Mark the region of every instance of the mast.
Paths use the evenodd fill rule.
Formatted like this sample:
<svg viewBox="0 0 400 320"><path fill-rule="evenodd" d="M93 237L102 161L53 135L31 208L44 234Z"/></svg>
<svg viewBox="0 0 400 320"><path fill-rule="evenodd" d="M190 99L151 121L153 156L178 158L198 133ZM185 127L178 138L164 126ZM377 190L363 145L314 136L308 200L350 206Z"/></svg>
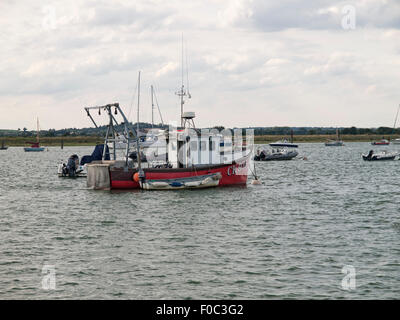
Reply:
<svg viewBox="0 0 400 320"><path fill-rule="evenodd" d="M181 54L181 60L182 58L181 65L181 73L182 71L181 78L181 128L183 125L183 106L184 102L183 98L184 94L184 59L183 38L183 33L182 33Z"/></svg>
<svg viewBox="0 0 400 320"><path fill-rule="evenodd" d="M186 97L187 95L190 100L191 96L188 90L185 90L184 83L184 52L183 33L182 35L182 39L181 58L181 87L179 91L175 93L180 97L181 116L180 114L180 117L181 127L183 127L183 106L185 102L184 99L185 95ZM187 65L187 60L186 63L186 67L188 70ZM187 83L188 81L188 75L187 77Z"/></svg>
<svg viewBox="0 0 400 320"><path fill-rule="evenodd" d="M37 116L37 137L36 138L38 144L39 142L39 120Z"/></svg>
<svg viewBox="0 0 400 320"><path fill-rule="evenodd" d="M137 153L138 167L140 171L141 169L141 161L140 152L140 148L139 141L140 143L139 124L139 113L140 95L140 76L141 72L139 70L138 81L138 99L137 104L138 102L137 111L137 138L138 136L137 143Z"/></svg>
<svg viewBox="0 0 400 320"><path fill-rule="evenodd" d="M153 89L153 85L151 85L151 97L152 113L152 130L154 127L154 107L153 94L154 96Z"/></svg>
<svg viewBox="0 0 400 320"><path fill-rule="evenodd" d="M397 123L398 116L400 108L400 103L396 114L394 125L393 129L394 127L394 131Z"/></svg>

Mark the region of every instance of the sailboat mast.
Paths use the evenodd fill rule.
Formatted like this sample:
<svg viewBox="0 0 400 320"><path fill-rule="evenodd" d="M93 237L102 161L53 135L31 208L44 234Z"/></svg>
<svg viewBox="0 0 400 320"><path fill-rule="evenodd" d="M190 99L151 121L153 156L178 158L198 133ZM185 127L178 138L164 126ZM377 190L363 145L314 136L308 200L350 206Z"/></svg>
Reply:
<svg viewBox="0 0 400 320"><path fill-rule="evenodd" d="M138 168L141 169L141 163L140 150L140 146L139 144L140 140L139 135L140 137L139 131L140 127L139 126L139 113L140 95L140 76L141 72L139 70L138 81L138 99L137 104L138 102L137 111L137 154Z"/></svg>
<svg viewBox="0 0 400 320"><path fill-rule="evenodd" d="M36 139L39 144L39 120L37 117L37 139Z"/></svg>
<svg viewBox="0 0 400 320"><path fill-rule="evenodd" d="M154 127L154 107L153 94L154 96L153 89L153 85L151 85L151 97L152 113L152 130Z"/></svg>
<svg viewBox="0 0 400 320"><path fill-rule="evenodd" d="M400 103L396 114L394 125L394 131L397 123L397 121L400 108Z"/></svg>

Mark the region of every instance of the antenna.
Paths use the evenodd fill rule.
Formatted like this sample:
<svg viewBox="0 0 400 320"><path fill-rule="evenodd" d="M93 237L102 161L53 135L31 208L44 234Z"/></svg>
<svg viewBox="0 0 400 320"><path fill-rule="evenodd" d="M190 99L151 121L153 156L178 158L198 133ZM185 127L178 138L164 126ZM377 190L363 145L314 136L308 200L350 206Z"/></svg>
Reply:
<svg viewBox="0 0 400 320"><path fill-rule="evenodd" d="M151 112L152 118L152 129L154 126L154 114L153 116L154 107L153 94L154 96L153 91L154 93L153 89L153 85L151 85L151 98L152 114Z"/></svg>
<svg viewBox="0 0 400 320"><path fill-rule="evenodd" d="M191 96L188 90L189 89L185 90L184 85L184 45L183 34L182 32L182 37L181 42L182 40L181 57L181 86L180 90L174 93L180 97L181 113L181 117L180 115L181 121L181 127L183 127L184 123L183 114L184 116L183 108L184 102L185 104L184 97L187 96L190 100ZM188 80L188 70L187 73L187 84L189 83ZM186 66L187 64L187 56L186 58Z"/></svg>
<svg viewBox="0 0 400 320"><path fill-rule="evenodd" d="M186 73L187 87L187 91L188 97L190 100L191 96L189 86L189 81L188 72L189 74L188 67L188 61L187 44L187 40L185 43L185 47L186 63Z"/></svg>

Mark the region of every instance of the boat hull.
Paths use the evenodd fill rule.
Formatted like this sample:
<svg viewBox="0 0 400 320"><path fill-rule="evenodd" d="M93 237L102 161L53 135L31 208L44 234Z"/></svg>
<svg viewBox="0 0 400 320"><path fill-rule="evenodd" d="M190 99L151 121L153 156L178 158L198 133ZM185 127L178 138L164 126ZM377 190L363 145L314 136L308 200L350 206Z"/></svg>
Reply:
<svg viewBox="0 0 400 320"><path fill-rule="evenodd" d="M269 145L272 147L278 147L293 148L297 148L298 146L297 144L285 143L270 143Z"/></svg>
<svg viewBox="0 0 400 320"><path fill-rule="evenodd" d="M250 155L229 164L207 165L188 168L147 168L143 169L146 179L153 180L161 180L182 179L191 177L202 176L213 174L221 174L221 178L217 186L233 186L246 185L247 181L248 170ZM110 167L109 171L110 175L110 189L139 189L140 187L139 182L134 181L134 174L138 172L136 168L124 168Z"/></svg>
<svg viewBox="0 0 400 320"><path fill-rule="evenodd" d="M291 152L290 152L283 154L268 154L264 157L256 156L254 157L254 161L285 161L290 160L296 157L299 154L295 151Z"/></svg>
<svg viewBox="0 0 400 320"><path fill-rule="evenodd" d="M344 146L344 143L339 141L335 142L327 142L326 141L325 146Z"/></svg>
<svg viewBox="0 0 400 320"><path fill-rule="evenodd" d="M363 155L363 160L366 161L386 161L395 160L395 157L397 156L391 156L375 157L370 157Z"/></svg>
<svg viewBox="0 0 400 320"><path fill-rule="evenodd" d="M40 152L45 150L45 148L43 147L35 148L29 147L25 147L24 150L26 152Z"/></svg>

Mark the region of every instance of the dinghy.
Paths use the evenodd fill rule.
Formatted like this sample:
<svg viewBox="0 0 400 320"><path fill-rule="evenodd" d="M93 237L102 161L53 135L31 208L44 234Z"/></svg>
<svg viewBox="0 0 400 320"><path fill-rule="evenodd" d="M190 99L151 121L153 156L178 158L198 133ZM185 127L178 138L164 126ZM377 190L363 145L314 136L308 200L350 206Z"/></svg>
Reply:
<svg viewBox="0 0 400 320"><path fill-rule="evenodd" d="M266 149L258 149L255 156L254 157L254 161L271 161L276 160L274 161L290 160L294 158L298 155L298 152L294 150L280 149L264 150Z"/></svg>
<svg viewBox="0 0 400 320"><path fill-rule="evenodd" d="M217 187L222 177L221 173L217 172L217 173L201 175L181 178L169 179L145 179L145 177L142 177L142 182L139 177L139 173L134 173L134 181L138 182L141 188L147 190L168 190L191 189L200 189L213 187Z"/></svg>
<svg viewBox="0 0 400 320"><path fill-rule="evenodd" d="M368 154L363 154L362 157L364 161L380 161L391 160L395 160L396 156L398 156L398 154L396 153L388 153L387 151L383 151L375 154L373 150L370 150Z"/></svg>

